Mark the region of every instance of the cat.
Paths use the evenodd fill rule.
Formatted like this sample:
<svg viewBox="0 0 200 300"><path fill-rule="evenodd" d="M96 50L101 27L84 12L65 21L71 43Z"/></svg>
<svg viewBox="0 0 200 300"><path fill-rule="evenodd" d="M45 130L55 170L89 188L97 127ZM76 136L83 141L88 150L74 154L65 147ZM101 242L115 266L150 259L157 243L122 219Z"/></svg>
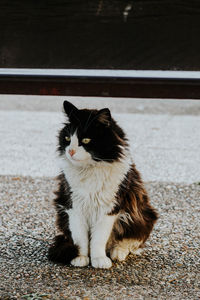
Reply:
<svg viewBox="0 0 200 300"><path fill-rule="evenodd" d="M99 110L91 109L79 109L69 102L64 100L63 107L68 120L59 134L58 157L61 172L58 177L59 187L54 202L57 213L57 225L62 234L55 237L54 243L50 246L48 255L49 261L81 267L87 266L90 262L94 268L110 268L114 260L123 261L131 253L138 254L149 236L158 217L154 208L150 205L149 198L145 189L139 173L136 169L130 154L128 141L124 132L112 117L109 108Z"/></svg>

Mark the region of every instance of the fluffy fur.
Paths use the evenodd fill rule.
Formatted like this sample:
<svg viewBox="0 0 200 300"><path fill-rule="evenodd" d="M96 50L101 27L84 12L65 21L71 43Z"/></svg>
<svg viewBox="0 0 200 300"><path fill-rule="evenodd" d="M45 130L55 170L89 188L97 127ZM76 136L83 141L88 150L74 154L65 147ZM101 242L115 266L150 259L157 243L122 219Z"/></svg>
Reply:
<svg viewBox="0 0 200 300"><path fill-rule="evenodd" d="M157 219L157 214L150 204L148 195L143 185L140 175L135 166L130 155L128 142L124 133L111 116L109 109L95 110L79 109L69 102L65 100L64 109L69 121L64 126L59 135L58 158L62 174L58 177L59 184L55 205L57 212L57 225L62 234L55 238L55 243L49 248L49 259L54 262L66 264L70 263L75 266L87 266L91 260L92 266L98 268L110 268L113 260L124 261L130 252L138 254L144 243L149 236Z"/></svg>

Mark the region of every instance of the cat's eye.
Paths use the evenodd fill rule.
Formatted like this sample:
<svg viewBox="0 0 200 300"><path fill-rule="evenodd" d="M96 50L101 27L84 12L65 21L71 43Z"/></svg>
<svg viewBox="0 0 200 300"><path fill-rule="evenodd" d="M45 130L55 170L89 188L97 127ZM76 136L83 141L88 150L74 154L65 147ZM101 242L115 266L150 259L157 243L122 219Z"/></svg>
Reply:
<svg viewBox="0 0 200 300"><path fill-rule="evenodd" d="M82 143L87 144L92 140L89 138L83 138L82 141Z"/></svg>
<svg viewBox="0 0 200 300"><path fill-rule="evenodd" d="M67 137L66 135L65 140L69 142L71 139L68 135Z"/></svg>

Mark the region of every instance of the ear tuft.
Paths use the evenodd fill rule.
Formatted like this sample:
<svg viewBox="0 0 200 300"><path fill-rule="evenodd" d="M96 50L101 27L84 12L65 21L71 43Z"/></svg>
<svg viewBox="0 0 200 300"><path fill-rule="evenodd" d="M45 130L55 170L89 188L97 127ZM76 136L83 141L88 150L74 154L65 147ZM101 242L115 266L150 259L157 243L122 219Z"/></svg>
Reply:
<svg viewBox="0 0 200 300"><path fill-rule="evenodd" d="M102 123L108 127L110 126L111 118L111 114L109 109L108 108L104 108L104 109L99 110L98 115L98 120Z"/></svg>
<svg viewBox="0 0 200 300"><path fill-rule="evenodd" d="M73 105L73 104L68 101L65 100L63 103L63 107L65 112L68 116L70 119L70 115L71 116L73 112L77 112L78 111L77 107Z"/></svg>

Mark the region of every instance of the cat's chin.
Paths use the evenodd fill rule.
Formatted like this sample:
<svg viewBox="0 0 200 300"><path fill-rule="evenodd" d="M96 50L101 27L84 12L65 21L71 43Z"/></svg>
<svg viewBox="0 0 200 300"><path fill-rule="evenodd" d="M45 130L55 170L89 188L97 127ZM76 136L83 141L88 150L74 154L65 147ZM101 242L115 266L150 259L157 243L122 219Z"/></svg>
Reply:
<svg viewBox="0 0 200 300"><path fill-rule="evenodd" d="M85 162L85 160L83 160L72 158L67 158L71 163L76 165L79 164L84 164Z"/></svg>
<svg viewBox="0 0 200 300"><path fill-rule="evenodd" d="M67 158L72 164L76 166L81 166L79 167L84 166L91 165L92 163L90 159L84 159L82 160L74 158Z"/></svg>

